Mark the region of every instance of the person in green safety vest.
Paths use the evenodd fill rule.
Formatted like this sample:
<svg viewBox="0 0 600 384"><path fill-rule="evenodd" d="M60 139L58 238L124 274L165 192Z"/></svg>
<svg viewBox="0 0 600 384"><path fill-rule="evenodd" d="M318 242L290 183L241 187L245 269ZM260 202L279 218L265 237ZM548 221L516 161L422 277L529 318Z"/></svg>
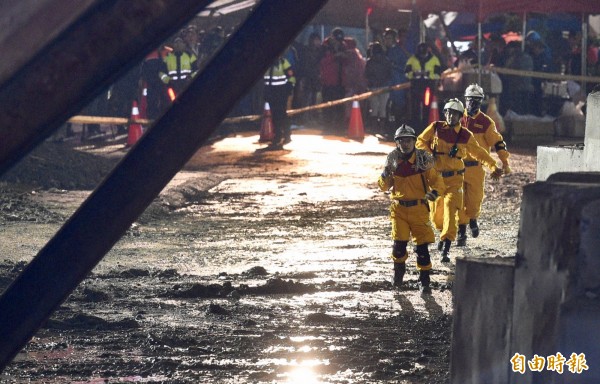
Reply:
<svg viewBox="0 0 600 384"><path fill-rule="evenodd" d="M264 91L265 101L268 102L271 110L273 124L275 133L273 141L266 149L273 150L278 150L283 149L283 145L291 142L291 133L290 124L287 113L288 98L292 95L296 80L293 69L288 60L280 56L264 75Z"/></svg>
<svg viewBox="0 0 600 384"><path fill-rule="evenodd" d="M178 37L173 41L173 51L168 54L164 59L166 66L166 72L162 71L159 75L163 83L173 90L176 95L180 94L190 83L197 70L196 55L186 52L186 44L182 38Z"/></svg>

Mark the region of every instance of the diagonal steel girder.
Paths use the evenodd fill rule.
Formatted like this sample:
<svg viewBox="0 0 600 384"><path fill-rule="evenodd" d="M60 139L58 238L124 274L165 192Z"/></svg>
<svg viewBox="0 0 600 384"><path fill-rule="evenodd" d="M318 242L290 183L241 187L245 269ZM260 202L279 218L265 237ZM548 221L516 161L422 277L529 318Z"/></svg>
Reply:
<svg viewBox="0 0 600 384"><path fill-rule="evenodd" d="M0 86L0 176L46 138L70 117L76 114L98 94L153 49L209 4L211 0L101 0L92 5L66 29L37 53L28 63ZM37 28L44 28L45 24L41 21L36 23Z"/></svg>
<svg viewBox="0 0 600 384"><path fill-rule="evenodd" d="M26 267L0 298L0 373L26 344L39 328L97 264L217 127L232 107L267 69L271 62L286 48L303 26L314 16L327 0L263 0L246 21L166 113L138 142L109 175Z"/></svg>

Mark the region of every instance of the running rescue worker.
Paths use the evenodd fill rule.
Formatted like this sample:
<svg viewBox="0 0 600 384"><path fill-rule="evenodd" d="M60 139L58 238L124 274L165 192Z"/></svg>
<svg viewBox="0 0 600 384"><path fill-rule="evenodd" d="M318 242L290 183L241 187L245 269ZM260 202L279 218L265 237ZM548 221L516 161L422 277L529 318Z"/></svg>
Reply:
<svg viewBox="0 0 600 384"><path fill-rule="evenodd" d="M429 152L421 150L415 148L416 134L413 128L404 124L396 130L394 137L396 147L387 157L385 167L377 182L382 192L391 191L390 217L392 225L391 235L393 240L393 247L391 257L394 264L394 271L393 286L401 287L406 269L406 261L408 257L407 246L410 239L416 244L417 266L419 273L419 287L422 294L431 293L430 282L430 271L432 267L428 246L436 241L429 217L429 206L427 200L435 201L445 188L441 176L433 169L434 159Z"/></svg>
<svg viewBox="0 0 600 384"><path fill-rule="evenodd" d="M495 148L496 153L503 165L502 169L504 175L511 173L508 159L510 155L506 148L506 144L501 134L497 131L495 123L489 116L480 110L485 95L482 87L475 83L468 86L465 91L465 104L466 110L461 120L461 125L471 132L480 146L489 153L491 146ZM484 194L485 180L486 175L481 163L468 154L463 160L465 166L464 183L464 207L459 212L458 232L456 246L466 246L466 228L468 223L472 238L479 236L479 227L477 221L479 217Z"/></svg>
<svg viewBox="0 0 600 384"><path fill-rule="evenodd" d="M457 99L450 99L444 106L445 121L436 121L430 124L417 139L416 144L417 149L425 150L434 155L435 161L434 168L442 175L446 189L441 199L432 205L431 218L436 228L441 231L438 250L442 251L441 262L450 262L449 255L451 243L456 239L457 231L457 213L463 206L463 184L465 170L463 160L469 153L473 158L482 163L491 170L491 178L498 179L502 174L502 169L497 166L495 161L486 150L479 145L471 132L461 126L460 120L464 113L464 107L461 101Z"/></svg>

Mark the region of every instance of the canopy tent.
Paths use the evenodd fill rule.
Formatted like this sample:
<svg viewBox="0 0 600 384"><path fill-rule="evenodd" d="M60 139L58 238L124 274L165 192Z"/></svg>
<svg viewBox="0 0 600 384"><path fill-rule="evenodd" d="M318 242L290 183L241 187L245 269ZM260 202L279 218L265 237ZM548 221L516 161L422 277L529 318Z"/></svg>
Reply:
<svg viewBox="0 0 600 384"><path fill-rule="evenodd" d="M528 15L526 22L527 26L527 30L544 31L580 31L582 22L581 16L574 14L557 13L559 14L536 14ZM450 36L456 40L473 40L477 38L478 26L475 15L471 13L462 12L457 14L457 16L451 23L447 23L447 28ZM492 33L506 33L505 26L505 22L493 17L482 23L481 28L484 35ZM521 29L517 30L513 30L513 32L521 32Z"/></svg>
<svg viewBox="0 0 600 384"><path fill-rule="evenodd" d="M401 9L416 9L421 12L427 12L436 13L442 11L450 11L474 13L478 22L482 22L491 14L508 12L515 13L567 13L590 14L600 14L600 2L593 0L523 0L516 2L504 0L364 0L365 6L376 8L386 9L389 11Z"/></svg>
<svg viewBox="0 0 600 384"><path fill-rule="evenodd" d="M500 13L514 13L526 15L528 13L573 13L581 15L600 14L600 1L588 0L523 0L516 2L504 0L366 0L369 6L386 8L390 10L395 9L412 9L422 13L438 13L442 11L450 11L470 13L474 14L477 21L478 63L481 63L482 22L490 15ZM587 71L586 66L586 58L588 27L582 16L582 41L581 45L582 57L581 75L585 75ZM526 30L526 21L524 16L523 29L523 35Z"/></svg>
<svg viewBox="0 0 600 384"><path fill-rule="evenodd" d="M367 34L365 46L369 43L369 34L371 29L381 30L387 27L397 28L409 26L411 31L416 28L418 32L411 32L406 48L413 52L419 38L418 23L412 22L410 17L420 13L423 17L430 13L457 12L464 21L448 26L449 37L456 38L467 36L475 36L480 51L483 32L499 32L502 27L499 23L484 22L490 16L505 13L515 13L523 16L522 35L528 30L538 30L539 26L534 23L535 18L527 20L526 14L538 13L548 15L549 29L574 30L582 31L582 36L587 36L587 26L582 15L600 14L600 1L592 0L524 0L517 2L505 0L329 0L310 24L361 28L365 28ZM234 19L236 25L240 22L239 18L245 18L249 12L260 0L215 0L198 16L202 19L220 25L233 24L226 20ZM587 41L582 37L582 55L585 55ZM571 14L567 21L556 14ZM587 60L582 56L582 63Z"/></svg>

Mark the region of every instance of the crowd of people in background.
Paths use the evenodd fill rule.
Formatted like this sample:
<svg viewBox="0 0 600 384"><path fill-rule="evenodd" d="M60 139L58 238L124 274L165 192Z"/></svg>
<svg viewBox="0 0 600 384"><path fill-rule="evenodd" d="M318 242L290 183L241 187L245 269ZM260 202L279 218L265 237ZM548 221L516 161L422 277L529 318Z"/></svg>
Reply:
<svg viewBox="0 0 600 384"><path fill-rule="evenodd" d="M320 101L326 102L411 81L411 90L399 90L378 94L368 99L366 129L389 138L398 124L409 123L419 131L428 123L422 105L426 87L433 92L437 89L443 71L456 67L463 61L475 66L480 58L473 45L466 51L453 55L450 50L439 41L426 41L417 45L415 52L410 52L405 48L406 30L389 28L374 32L374 38L367 48L365 58L361 53L354 38L346 36L343 29L335 28L321 41L319 34L312 33L305 44L296 43L288 50L299 83L294 92L293 108L304 107ZM525 36L524 41L506 41L501 34L492 34L482 42L481 64L518 70L581 75L581 34L573 32L568 37L550 33L545 39L537 31L531 31ZM499 96L499 111L504 116L509 110L517 114L541 116L559 111L550 111L543 104L544 96L542 87L544 79L529 76L501 75L503 93ZM349 110L348 105L330 108L323 112L322 126L333 131L339 131L346 128ZM587 60L587 75L596 76L600 71L598 56L598 43L591 38L588 43Z"/></svg>
<svg viewBox="0 0 600 384"><path fill-rule="evenodd" d="M295 41L282 56L288 61L296 79L291 95L289 108L298 108L335 100L393 85L411 82L411 90L396 90L376 95L366 102L366 129L372 133L390 137L399 124L408 123L417 129L417 133L427 124L423 119L422 101L425 88L437 89L442 72L461 63L478 64L479 57L473 45L463 53L454 53L438 40L421 42L412 53L405 48L406 30L388 27L374 33L363 57L355 38L348 36L342 28L335 28L326 36L312 32L305 42ZM223 27L217 26L207 31L201 30L193 23L183 29L166 44L149 54L140 65L130 71L84 111L90 114L121 117L129 117L131 110L131 100L146 96L146 118L156 119L202 68L224 42L228 34ZM544 38L539 32L529 31L524 40L507 42L500 34L491 34L484 40L481 55L481 64L527 71L581 75L581 34L574 32L565 37L560 34L548 34ZM542 79L528 76L501 75L502 87L498 108L502 116L509 110L521 115L530 114L541 116L548 112L542 105L543 96ZM297 124L316 123L335 134L346 129L350 111L349 103L317 112L304 114L292 122ZM263 83L257 80L257 87L233 110L236 115L253 114L261 109L265 99ZM587 75L600 75L597 40L589 39L587 47Z"/></svg>

